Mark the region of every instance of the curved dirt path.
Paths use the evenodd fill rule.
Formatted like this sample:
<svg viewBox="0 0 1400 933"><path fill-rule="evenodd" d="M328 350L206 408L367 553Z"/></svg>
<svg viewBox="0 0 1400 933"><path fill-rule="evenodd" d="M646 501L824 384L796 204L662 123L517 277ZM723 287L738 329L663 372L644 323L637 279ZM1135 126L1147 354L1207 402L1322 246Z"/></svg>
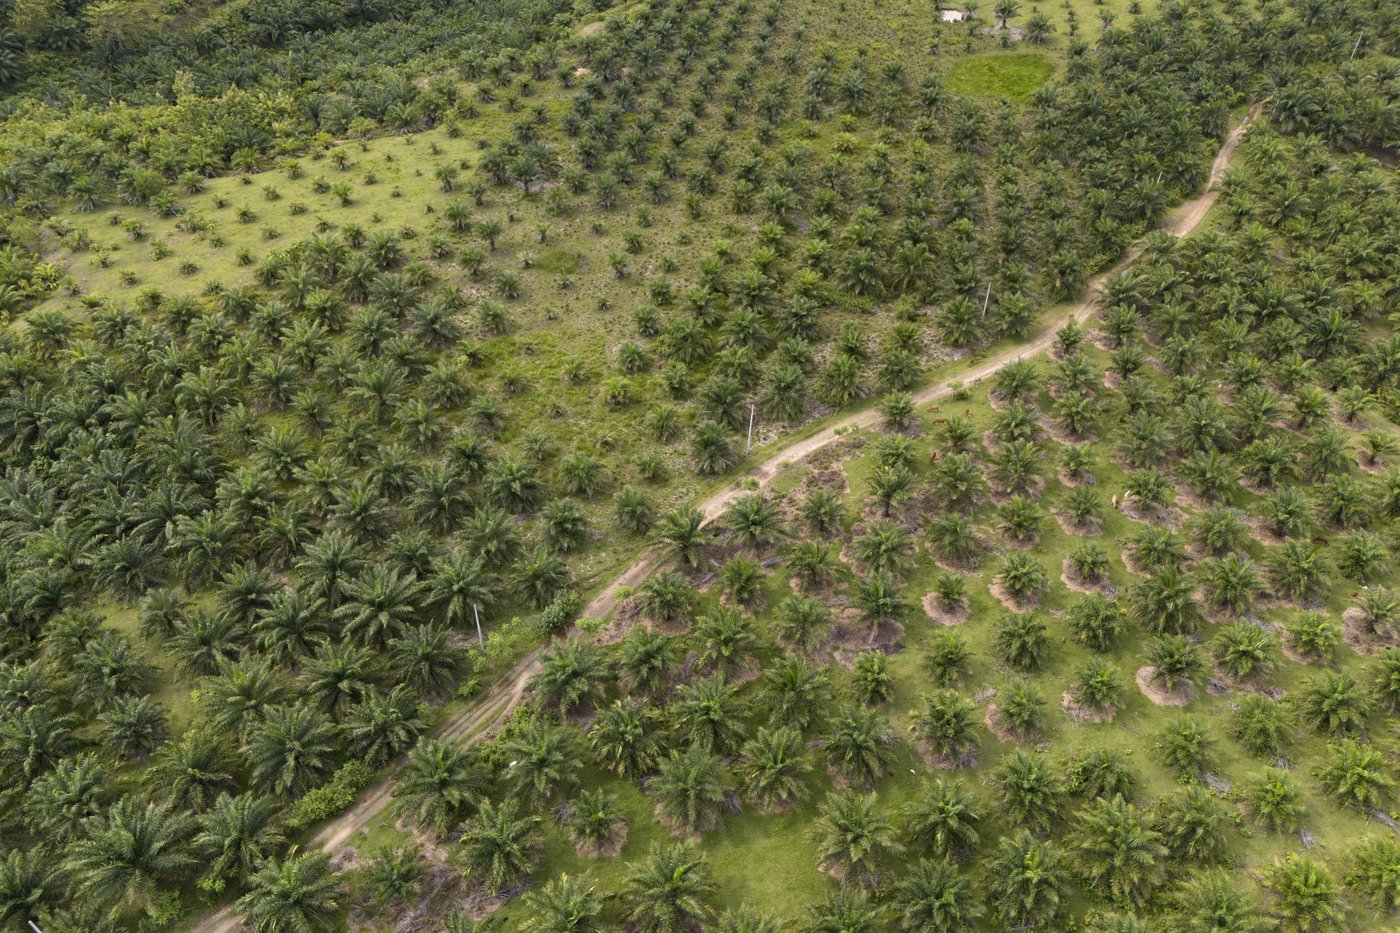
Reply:
<svg viewBox="0 0 1400 933"><path fill-rule="evenodd" d="M1029 341L980 360L955 377L950 376L915 393L914 404L926 404L949 395L953 383L972 384L988 377L1014 362L1049 349L1058 330L1071 320L1082 323L1091 315L1106 279L1130 265L1139 255L1134 249L1112 268L1092 280L1079 301ZM730 501L756 481L762 489L784 469L832 443L851 430L877 425L880 413L869 409L836 421L812 435L792 443L702 500L697 506L708 522L719 516ZM434 733L436 737L470 744L491 733L523 699L530 678L539 670L542 647L525 656L478 701L441 725ZM1163 229L1177 238L1189 235L1204 220L1219 195L1216 188L1249 124L1261 113L1262 104L1256 104L1226 138L1214 160L1204 193L1178 207L1178 217ZM307 845L334 853L391 802L395 776L393 772L369 789L355 806L330 822ZM621 589L634 589L665 562L664 554L654 547L646 551L598 593L581 611L581 617L604 618L615 611ZM196 933L235 933L242 924L228 905L191 928Z"/></svg>

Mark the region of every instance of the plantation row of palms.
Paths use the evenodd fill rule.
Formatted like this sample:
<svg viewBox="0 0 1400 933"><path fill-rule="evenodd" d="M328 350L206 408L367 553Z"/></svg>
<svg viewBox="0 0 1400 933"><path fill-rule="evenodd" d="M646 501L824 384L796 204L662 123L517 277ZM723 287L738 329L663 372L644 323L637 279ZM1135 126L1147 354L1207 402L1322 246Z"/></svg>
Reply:
<svg viewBox="0 0 1400 933"><path fill-rule="evenodd" d="M0 916L56 929L158 927L218 900L268 931L337 923L344 912L412 910L429 870L409 844L372 853L344 886L324 856L291 849L319 819L349 804L339 782L406 757L394 814L445 842L468 887L498 897L518 891L560 832L588 859L625 845L618 798L654 801L659 825L630 832L714 838L734 810L811 812L817 864L840 881L816 926L857 929L898 916L908 929L952 928L983 911L991 924L1057 923L1078 890L1128 908L1235 903L1253 909L1239 873L1182 886L1157 871L1124 878L1103 867L1119 853L1075 843L1138 827L1144 853L1228 866L1225 806L1202 793L1148 794L1111 747L1071 757L1033 751L1068 728L1045 699L1066 686L1090 715L1132 714L1129 660L1152 667L1151 684L1183 697L1218 673L1248 696L1230 718L1242 748L1299 760L1250 784L1251 820L1286 833L1326 806L1314 789L1366 814L1389 801L1380 719L1395 708L1393 651L1361 666L1338 642L1348 587L1365 644L1394 637L1388 530L1400 487L1385 471L1394 346L1376 334L1393 285L1394 187L1374 169L1261 133L1252 168L1224 186L1230 229L1200 244L1153 243L1133 271L1113 279L1095 332L1061 331L1054 366L1008 366L993 386L995 412L930 422L911 400L933 343L957 349L1028 331L1041 300L1070 294L1202 178L1202 155L1265 59L1306 66L1335 52L1289 41L1294 17L1174 6L1072 52L1066 76L1021 110L955 97L933 75L864 49L831 51L810 40L810 10L653 3L567 44L526 16L512 31L540 45L453 62L472 91L438 80L378 109L358 84L350 110L390 125L481 120L482 144L470 160L446 160L461 126L419 141L438 195L427 235L356 215L373 166L351 145L311 161L312 188L350 212L198 296L159 291L32 312L0 339L4 456L0 773L6 777ZM195 235L204 175L259 166L277 141L225 139L219 120L163 134L166 107L132 132L83 112L9 161L2 191L25 213L127 200L112 228L136 249L166 220ZM608 650L568 638L546 652L530 709L476 750L427 736L473 665L475 624L525 615L545 635L565 629L615 533L668 548L676 564L641 585L628 609L647 621ZM732 469L749 404L789 424L879 391L885 426L857 495L741 496L714 528L673 498L693 477ZM509 359L522 339L565 327L535 301L544 280L524 242L576 234L627 209L637 220L608 257L610 295L639 299L624 333L603 329L611 360L558 360L559 395ZM571 915L673 930L707 917L714 886L700 850L667 842L636 853L607 890L572 876L540 884L527 900L541 930ZM1077 535L1116 518L1105 485L1149 519L1187 506L1179 485L1209 503L1179 529L1150 519L1118 551L1085 536L1065 571L1087 588L1143 571L1121 597L1087 594L1055 618L1058 586L1036 543L1059 541L1049 509ZM1348 888L1310 856L1280 864L1267 884L1315 912L1386 893L1393 849L1362 850ZM969 768L1001 733L1024 748L998 756L986 794L954 779L928 784L928 806L893 807L881 794L907 761ZM1153 736L1171 770L1197 779L1216 762L1191 708ZM1286 672L1278 646L1324 665L1294 703L1252 694ZM734 245L650 254L657 219L724 234ZM925 631L915 581L950 618L969 609L992 640ZM1281 643L1250 622L1270 598L1324 605L1289 617ZM721 929L765 929L785 920L738 909L715 913ZM895 644L901 624L922 664L917 705ZM1367 15L1351 8L1318 19L1318 34L1339 35ZM973 684L1003 678L986 732ZM214 206L213 217L281 211L275 182L257 209ZM1047 864L1044 885L1018 889L1029 864ZM254 107L253 128L278 122L280 104ZM986 614L987 581L1010 603Z"/></svg>

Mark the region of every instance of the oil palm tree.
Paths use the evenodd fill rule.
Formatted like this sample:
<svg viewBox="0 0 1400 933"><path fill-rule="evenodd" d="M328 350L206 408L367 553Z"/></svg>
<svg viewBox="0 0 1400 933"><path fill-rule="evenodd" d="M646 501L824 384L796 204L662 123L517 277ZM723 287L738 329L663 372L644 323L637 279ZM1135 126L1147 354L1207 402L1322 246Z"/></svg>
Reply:
<svg viewBox="0 0 1400 933"><path fill-rule="evenodd" d="M822 865L845 883L869 888L874 886L880 875L880 864L883 859L900 854L902 849L892 824L875 810L877 799L874 794L862 794L853 789L829 793L820 806L812 834L817 845Z"/></svg>
<svg viewBox="0 0 1400 933"><path fill-rule="evenodd" d="M275 820L281 808L274 798L257 796L247 793L234 797L224 792L216 799L211 809L197 817L197 830L190 844L203 864L208 866L198 883L202 889L220 892L230 883L236 887L244 885L265 862L283 848L286 841Z"/></svg>
<svg viewBox="0 0 1400 933"><path fill-rule="evenodd" d="M696 928L715 913L706 899L716 888L704 855L692 844L681 842L666 844L654 843L647 856L639 863L630 866L623 883L621 898L625 920L641 933L671 933Z"/></svg>
<svg viewBox="0 0 1400 933"><path fill-rule="evenodd" d="M1057 924L1065 909L1064 901L1069 889L1069 870L1064 852L1052 843L1039 841L1023 829L1014 836L1003 837L993 858L988 865L988 882L987 896L994 915L1009 928L1033 930L1050 929Z"/></svg>
<svg viewBox="0 0 1400 933"><path fill-rule="evenodd" d="M828 765L848 783L869 788L882 775L892 762L895 737L885 716L876 710L856 705L847 705L832 716L829 733L820 743L825 753Z"/></svg>
<svg viewBox="0 0 1400 933"><path fill-rule="evenodd" d="M656 796L659 813L670 826L687 833L696 833L715 828L722 811L731 781L721 759L698 744L683 751L673 751L661 763L657 774L647 786Z"/></svg>
<svg viewBox="0 0 1400 933"><path fill-rule="evenodd" d="M487 785L489 773L472 748L452 745L436 739L421 739L410 752L406 764L399 774L394 793L396 811L423 829L443 837L476 811Z"/></svg>
<svg viewBox="0 0 1400 933"><path fill-rule="evenodd" d="M894 904L898 928L909 933L951 933L971 929L983 912L980 904L976 903L972 881L948 860L935 861L921 860L894 889Z"/></svg>
<svg viewBox="0 0 1400 933"><path fill-rule="evenodd" d="M604 906L593 885L564 873L539 889L526 894L525 904L530 914L522 923L521 930L525 933L601 933L605 928L599 921Z"/></svg>
<svg viewBox="0 0 1400 933"><path fill-rule="evenodd" d="M1119 796L1109 799L1101 798L1092 802L1079 812L1078 844L1075 850L1080 869L1090 887L1119 905L1140 906L1158 889L1164 878L1163 864L1168 852L1159 835L1152 829L1139 809Z"/></svg>
<svg viewBox="0 0 1400 933"><path fill-rule="evenodd" d="M507 798L498 804L488 800L483 801L477 814L463 823L461 844L465 852L468 878L480 884L485 891L494 896L525 879L533 870L540 846L537 817L522 813L515 798Z"/></svg>
<svg viewBox="0 0 1400 933"><path fill-rule="evenodd" d="M811 764L804 755L804 748L800 733L791 727L780 726L771 729L761 726L752 738L742 747L739 771L747 796L759 806L770 812L778 811L805 799L807 792L803 779L811 770Z"/></svg>
<svg viewBox="0 0 1400 933"><path fill-rule="evenodd" d="M320 713L304 703L274 707L264 713L262 722L251 729L244 750L254 785L267 792L293 798L301 796L333 771L340 755L335 727Z"/></svg>
<svg viewBox="0 0 1400 933"><path fill-rule="evenodd" d="M418 695L403 684L396 684L387 693L371 692L358 704L350 710L342 727L351 755L374 768L381 767L413 746L425 727L418 713Z"/></svg>
<svg viewBox="0 0 1400 933"><path fill-rule="evenodd" d="M330 856L322 852L289 855L286 859L268 859L251 879L248 893L237 901L236 909L257 933L299 933L321 929L329 929L343 902L339 877L330 869Z"/></svg>
<svg viewBox="0 0 1400 933"><path fill-rule="evenodd" d="M503 744L502 752L513 762L506 777L506 782L516 794L513 799L536 803L548 801L560 793L567 793L577 785L577 773L581 759L577 731L567 726L555 725L540 717L535 717Z"/></svg>
<svg viewBox="0 0 1400 933"><path fill-rule="evenodd" d="M681 507L665 514L657 525L656 535L666 549L683 565L693 567L698 565L704 550L711 542L711 537L704 527L704 516L698 509Z"/></svg>
<svg viewBox="0 0 1400 933"><path fill-rule="evenodd" d="M741 745L744 737L742 719L745 709L744 701L740 698L737 686L725 683L721 678L712 677L678 688L674 708L674 721L679 733L689 741L722 755L732 754Z"/></svg>
<svg viewBox="0 0 1400 933"><path fill-rule="evenodd" d="M832 694L826 669L815 667L800 657L788 655L763 671L761 678L763 689L760 701L774 723L803 732L812 727L818 718L821 708Z"/></svg>
<svg viewBox="0 0 1400 933"><path fill-rule="evenodd" d="M953 689L941 689L922 696L919 705L911 715L910 729L920 739L926 742L938 756L958 763L975 746L974 725L975 709L969 700Z"/></svg>
<svg viewBox="0 0 1400 933"><path fill-rule="evenodd" d="M975 797L959 782L938 777L932 784L925 784L919 796L903 807L900 814L908 836L914 847L940 858L965 859L977 846L980 836L978 828L983 819L982 810Z"/></svg>
<svg viewBox="0 0 1400 933"><path fill-rule="evenodd" d="M196 863L188 844L194 827L190 816L176 813L170 807L129 795L116 802L107 812L93 820L69 849L63 868L74 878L74 894L113 919L143 911L184 878Z"/></svg>
<svg viewBox="0 0 1400 933"><path fill-rule="evenodd" d="M539 672L531 678L530 687L538 703L544 707L557 709L561 718L580 708L596 705L602 698L608 666L601 653L585 638L571 638L549 647L541 656Z"/></svg>
<svg viewBox="0 0 1400 933"><path fill-rule="evenodd" d="M1340 888L1326 867L1304 854L1294 852L1280 859L1264 872L1264 884L1273 894L1273 912L1284 928L1302 933L1345 928L1346 905Z"/></svg>
<svg viewBox="0 0 1400 933"><path fill-rule="evenodd" d="M626 696L599 712L588 734L589 741L595 756L601 766L627 778L636 779L654 770L661 758L662 713L651 705Z"/></svg>

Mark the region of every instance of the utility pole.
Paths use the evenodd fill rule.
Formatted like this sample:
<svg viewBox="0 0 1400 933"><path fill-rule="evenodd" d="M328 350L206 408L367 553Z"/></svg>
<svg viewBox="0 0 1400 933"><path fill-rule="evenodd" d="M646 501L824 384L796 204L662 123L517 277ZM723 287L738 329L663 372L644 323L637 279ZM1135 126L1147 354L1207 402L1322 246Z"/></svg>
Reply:
<svg viewBox="0 0 1400 933"><path fill-rule="evenodd" d="M746 454L751 448L752 436L756 407L755 403L751 403L751 407L746 443Z"/></svg>
<svg viewBox="0 0 1400 933"><path fill-rule="evenodd" d="M990 293L992 285L989 281L984 298L984 303L980 319L985 320L985 316L989 306Z"/></svg>
<svg viewBox="0 0 1400 933"><path fill-rule="evenodd" d="M40 927L32 920L27 920L28 924L32 929L36 933L43 933Z"/></svg>
<svg viewBox="0 0 1400 933"><path fill-rule="evenodd" d="M479 617L479 610L477 604L473 603L474 618L479 640L479 645L483 651L484 649L484 639Z"/></svg>
<svg viewBox="0 0 1400 933"><path fill-rule="evenodd" d="M1365 32L1360 32L1349 57L1349 61L1353 59L1359 49L1364 33Z"/></svg>

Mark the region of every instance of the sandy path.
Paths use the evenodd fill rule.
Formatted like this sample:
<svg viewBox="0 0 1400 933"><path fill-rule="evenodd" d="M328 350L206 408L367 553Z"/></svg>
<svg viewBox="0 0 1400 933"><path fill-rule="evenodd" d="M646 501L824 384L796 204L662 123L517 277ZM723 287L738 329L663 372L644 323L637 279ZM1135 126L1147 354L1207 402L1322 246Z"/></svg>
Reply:
<svg viewBox="0 0 1400 933"><path fill-rule="evenodd" d="M1013 362L1049 349L1057 331L1071 320L1083 323L1093 311L1104 282L1137 259L1134 250L1111 269L1092 280L1081 299L1029 341L979 361L960 374L927 386L914 395L915 404L927 404L949 395L953 383L970 384L989 377ZM783 449L704 499L697 506L708 521L718 517L731 500L745 490L749 481L756 480L761 489L784 469L830 444L849 431L873 426L879 422L879 412L872 409L848 416ZM434 734L440 738L471 743L498 726L522 699L530 678L538 671L541 649L536 649L497 682L485 696L443 724ZM1213 162L1205 192L1180 206L1178 218L1164 229L1175 237L1185 237L1201 224L1218 197L1215 189L1250 122L1260 114L1262 104L1256 104L1227 137ZM325 826L308 845L332 852L345 844L392 800L393 773L369 789L357 805ZM643 553L583 608L582 617L605 618L615 610L620 589L636 587L664 562L664 554L653 548ZM241 923L228 906L191 928L196 933L234 933Z"/></svg>

